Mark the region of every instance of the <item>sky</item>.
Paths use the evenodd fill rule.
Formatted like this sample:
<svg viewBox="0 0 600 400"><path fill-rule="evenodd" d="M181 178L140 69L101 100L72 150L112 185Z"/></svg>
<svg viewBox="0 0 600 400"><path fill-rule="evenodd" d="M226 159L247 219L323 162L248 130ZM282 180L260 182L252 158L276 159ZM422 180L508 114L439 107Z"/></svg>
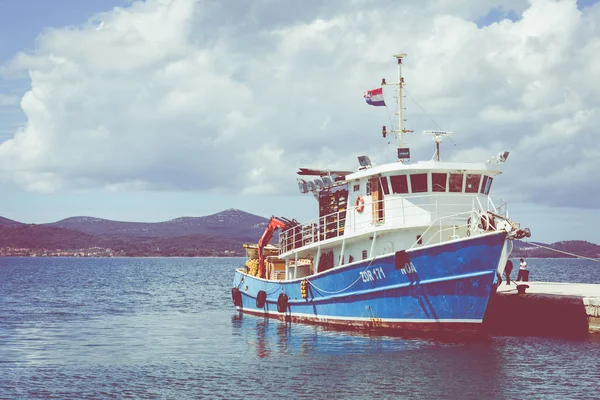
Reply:
<svg viewBox="0 0 600 400"><path fill-rule="evenodd" d="M0 216L28 223L48 223L72 216L87 216L128 221L162 221L184 216L202 216L233 208L268 217L276 215L305 221L317 217L319 207L312 196L298 194L295 171L300 167L352 170L358 166L356 157L366 153L375 163L389 161L397 143L381 137L381 125L389 125L393 110L365 105L362 92L378 87L382 77L394 82L397 73L393 53L407 52L403 71L407 84L406 127L415 131L406 137L413 159L430 159L434 149L430 138L420 132L431 128L452 131L453 136L442 144L442 157L447 160L484 161L504 150L511 151L502 175L495 179L491 194L509 201L509 216L532 230L535 241L586 240L600 244L600 177L600 146L597 139L600 123L600 6L596 1L554 0L406 0L248 1L226 0L0 0Z"/></svg>

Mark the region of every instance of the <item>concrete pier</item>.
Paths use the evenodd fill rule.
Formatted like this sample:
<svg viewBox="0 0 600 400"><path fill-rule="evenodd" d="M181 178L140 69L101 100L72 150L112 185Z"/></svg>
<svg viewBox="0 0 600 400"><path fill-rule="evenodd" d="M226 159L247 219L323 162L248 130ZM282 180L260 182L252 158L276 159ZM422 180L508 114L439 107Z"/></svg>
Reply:
<svg viewBox="0 0 600 400"><path fill-rule="evenodd" d="M484 321L489 334L512 335L556 336L576 337L585 336L591 333L600 334L600 285L596 284L537 282L511 282L510 286L503 282L497 290L496 296L493 296L488 307ZM518 294L517 285L528 285L523 294Z"/></svg>

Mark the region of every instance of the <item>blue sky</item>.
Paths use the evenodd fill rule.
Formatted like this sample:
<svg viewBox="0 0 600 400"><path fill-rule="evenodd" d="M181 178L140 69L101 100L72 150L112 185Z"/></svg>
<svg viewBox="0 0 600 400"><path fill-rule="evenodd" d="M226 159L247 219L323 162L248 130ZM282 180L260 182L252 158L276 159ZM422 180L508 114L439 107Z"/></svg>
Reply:
<svg viewBox="0 0 600 400"><path fill-rule="evenodd" d="M300 167L354 168L356 156L363 152L381 160L391 151L378 138L378 128L389 116L363 105L362 91L377 86L381 76L395 76L388 56L399 50L409 52L405 71L411 92L443 128L456 132L446 151L451 159L485 159L503 149L512 150L504 175L495 181L494 193L509 201L512 216L531 228L537 241L582 239L600 243L600 236L592 226L600 223L600 213L594 199L600 192L595 140L589 132L600 123L600 95L589 83L599 76L596 44L600 39L600 12L595 1L514 0L473 2L453 5L438 0L395 2L308 1L301 6L296 3L260 0L254 2L174 0L84 0L0 0L0 215L24 222L45 223L76 215L135 221L161 221L183 216L202 216L233 207L268 217L274 214L307 221L318 213L314 199L296 193L294 170ZM409 99L408 123L417 131L431 128L430 122ZM418 136L409 138L414 155L429 159L432 145ZM404 20L412 16L406 24L393 24L393 18ZM387 29L378 29L373 21L383 22Z"/></svg>

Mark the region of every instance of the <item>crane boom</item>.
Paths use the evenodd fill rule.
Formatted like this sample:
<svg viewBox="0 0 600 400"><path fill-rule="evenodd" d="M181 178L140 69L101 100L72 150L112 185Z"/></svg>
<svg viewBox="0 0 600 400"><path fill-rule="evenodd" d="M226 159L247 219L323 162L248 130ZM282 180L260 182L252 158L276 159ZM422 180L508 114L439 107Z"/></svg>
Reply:
<svg viewBox="0 0 600 400"><path fill-rule="evenodd" d="M274 216L272 216L263 234L258 243L258 257L259 261L258 272L258 277L263 278L265 277L265 257L263 253L264 247L269 244L278 228L282 230L293 222L285 218L277 218Z"/></svg>

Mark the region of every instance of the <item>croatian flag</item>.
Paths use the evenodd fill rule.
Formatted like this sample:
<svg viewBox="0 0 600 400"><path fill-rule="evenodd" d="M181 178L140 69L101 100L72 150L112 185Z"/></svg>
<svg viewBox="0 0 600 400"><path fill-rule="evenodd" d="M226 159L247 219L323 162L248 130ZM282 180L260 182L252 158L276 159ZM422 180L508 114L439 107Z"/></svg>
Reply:
<svg viewBox="0 0 600 400"><path fill-rule="evenodd" d="M384 99L382 91L382 88L379 88L375 89L364 92L364 97L367 103L368 104L374 106L384 106L386 105Z"/></svg>

